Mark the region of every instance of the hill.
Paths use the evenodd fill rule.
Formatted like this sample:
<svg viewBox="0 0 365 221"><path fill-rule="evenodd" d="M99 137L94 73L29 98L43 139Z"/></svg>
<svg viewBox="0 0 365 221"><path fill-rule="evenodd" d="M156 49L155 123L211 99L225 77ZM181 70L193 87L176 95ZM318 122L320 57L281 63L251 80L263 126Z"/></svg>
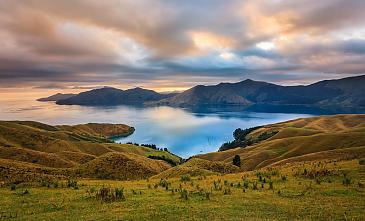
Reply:
<svg viewBox="0 0 365 221"><path fill-rule="evenodd" d="M110 87L103 87L105 88L96 89L84 92L72 97L65 99L59 100L55 103L62 105L78 105L97 106L101 106L124 105L122 104L131 105L135 105L142 104L145 102L157 101L162 99L171 97L176 94L161 94L156 92L152 90L148 90L140 88L137 88L125 90L118 89Z"/></svg>
<svg viewBox="0 0 365 221"><path fill-rule="evenodd" d="M37 99L37 101L43 101L41 102L52 101L56 101L70 98L76 95L77 94L66 94L59 93L52 95L48 97L42 98Z"/></svg>
<svg viewBox="0 0 365 221"><path fill-rule="evenodd" d="M115 174L108 178L124 179L155 175L162 170L171 167L164 161L149 159L148 157L154 156L159 157L175 164L180 164L180 158L166 151L161 151L146 147L137 146L126 144L116 144L109 138L117 136L127 136L133 132L135 128L122 124L95 124L93 123L70 126L66 125L58 125L54 126L31 121L0 121L0 159L4 159L0 163L9 164L14 163L14 165L24 164L27 169L20 168L21 171L29 171L30 175L37 171L52 171L61 176L68 174L72 174L89 176L93 177L98 175L96 169L106 173L106 169L114 168ZM136 174L122 168L126 166L125 162L131 162L126 165L134 165ZM91 176L89 172L85 172L84 168L90 168L94 175Z"/></svg>
<svg viewBox="0 0 365 221"><path fill-rule="evenodd" d="M240 147L220 152L204 154L196 156L198 158L226 163L230 163L235 155L239 155L242 163L241 170L251 170L274 165L283 164L290 162L318 160L319 159L337 159L358 158L365 157L365 115L336 115L332 116L326 116L298 119L286 122L263 126L246 135L246 139L251 140L258 140L260 141L244 148ZM259 138L260 137L265 137L265 139ZM266 135L271 134L271 136Z"/></svg>
<svg viewBox="0 0 365 221"><path fill-rule="evenodd" d="M208 105L237 105L251 107L256 110L266 107L268 105L279 106L292 105L286 108L313 108L330 110L334 113L344 111L356 111L365 110L365 99L363 95L365 92L365 75L362 76L352 77L335 80L330 80L322 81L306 86L282 86L265 82L255 81L249 79L238 83L222 83L210 86L199 85L173 97L164 99L154 103L160 105L183 106Z"/></svg>
<svg viewBox="0 0 365 221"><path fill-rule="evenodd" d="M79 174L83 177L88 177L102 179L109 179L128 180L143 179L158 174L163 171L170 168L170 165L163 161L158 161L144 157L140 155L129 153L118 153L112 152L103 155L93 160L82 165L76 169L75 173Z"/></svg>

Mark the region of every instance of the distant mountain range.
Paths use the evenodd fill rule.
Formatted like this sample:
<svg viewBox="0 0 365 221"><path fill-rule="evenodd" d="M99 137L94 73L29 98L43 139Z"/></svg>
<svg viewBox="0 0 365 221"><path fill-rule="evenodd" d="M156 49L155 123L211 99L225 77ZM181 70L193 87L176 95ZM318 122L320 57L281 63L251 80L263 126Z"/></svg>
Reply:
<svg viewBox="0 0 365 221"><path fill-rule="evenodd" d="M56 104L67 105L85 105L100 106L128 104L163 105L183 107L189 107L209 105L229 106L256 107L261 105L276 106L299 106L311 108L316 108L335 109L336 111L343 108L361 109L365 109L365 75L352 77L335 80L325 80L310 85L290 86L283 86L265 82L251 80L249 79L236 83L222 83L210 86L199 85L180 93L163 94L150 90L139 88L124 90L109 87L83 92L77 95L64 95L60 94L54 95L45 99L56 99ZM70 97L61 97L61 95Z"/></svg>
<svg viewBox="0 0 365 221"><path fill-rule="evenodd" d="M176 96L158 101L156 104L160 105L164 105L185 107L197 105L234 105L249 106L261 104L272 105L299 105L313 107L339 108L343 107L360 108L365 108L365 75L361 76L351 77L335 80L327 80L304 86L282 86L265 82L255 81L249 79L236 83L221 83L217 85L209 86L198 85Z"/></svg>

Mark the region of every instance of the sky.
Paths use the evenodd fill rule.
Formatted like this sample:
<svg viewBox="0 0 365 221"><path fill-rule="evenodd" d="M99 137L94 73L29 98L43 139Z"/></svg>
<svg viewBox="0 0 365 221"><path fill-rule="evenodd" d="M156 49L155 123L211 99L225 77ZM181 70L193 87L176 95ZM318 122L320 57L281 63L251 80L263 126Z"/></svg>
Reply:
<svg viewBox="0 0 365 221"><path fill-rule="evenodd" d="M102 86L113 86L121 88L143 87L161 91L183 90L198 84L215 84L221 82L236 82L247 78L286 85L308 84L324 79L332 79L365 74L365 0L359 0L198 0L93 0L0 0L0 89L27 88L31 89L76 90L84 90Z"/></svg>

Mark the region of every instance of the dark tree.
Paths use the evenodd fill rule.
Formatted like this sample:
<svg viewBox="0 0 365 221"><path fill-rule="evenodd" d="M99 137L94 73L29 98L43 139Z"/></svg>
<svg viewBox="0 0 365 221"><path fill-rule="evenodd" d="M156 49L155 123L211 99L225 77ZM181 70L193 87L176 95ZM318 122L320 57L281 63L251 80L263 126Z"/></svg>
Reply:
<svg viewBox="0 0 365 221"><path fill-rule="evenodd" d="M240 156L239 155L235 155L233 159L233 165L238 166L236 167L241 167L241 163Z"/></svg>
<svg viewBox="0 0 365 221"><path fill-rule="evenodd" d="M237 129L233 132L233 134L234 140L239 141L243 140L245 135L245 131L240 128L239 128Z"/></svg>

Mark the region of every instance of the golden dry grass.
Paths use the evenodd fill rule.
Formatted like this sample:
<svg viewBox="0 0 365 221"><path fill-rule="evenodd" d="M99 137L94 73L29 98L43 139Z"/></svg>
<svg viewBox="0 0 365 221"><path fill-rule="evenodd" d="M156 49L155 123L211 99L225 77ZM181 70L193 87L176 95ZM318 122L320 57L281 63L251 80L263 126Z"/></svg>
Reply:
<svg viewBox="0 0 365 221"><path fill-rule="evenodd" d="M50 168L69 168L66 170L52 170L52 173L57 173L57 175L68 175L93 177L115 179L135 179L155 175L163 170L170 168L165 162L149 159L148 156L162 156L176 163L180 163L180 158L168 152L126 144L116 144L107 139L107 137L130 133L134 129L126 125L120 124L115 125L109 124L91 124L71 126L52 126L36 122L28 121L0 121L0 159L5 159L0 162L4 174L14 174L14 170L9 167L9 162L13 162L18 167L21 172L21 176L16 177L17 181L27 180L25 173L33 177L39 175L42 167L45 174L50 173ZM24 167L18 166L24 162ZM136 169L133 174L132 166ZM77 170L80 174L76 174Z"/></svg>
<svg viewBox="0 0 365 221"><path fill-rule="evenodd" d="M196 157L203 159L228 163L232 162L234 155L240 155L242 163L242 170L252 170L274 164L278 162L293 162L297 160L303 160L307 158L311 160L318 158L319 159L332 158L336 157L351 158L363 153L362 151L357 151L357 155L352 154L352 148L365 146L365 115L358 114L356 115L346 115L324 116L310 118L298 119L276 124L267 125L247 135L254 138L265 132L278 131L275 135L257 144L244 148L238 148L221 152L211 153L199 155ZM350 148L349 149L338 154L333 154L334 150Z"/></svg>
<svg viewBox="0 0 365 221"><path fill-rule="evenodd" d="M184 181L179 178L170 178L166 180L154 179L131 181L89 180L84 179L78 181L78 188L67 188L66 181L60 179L58 187L41 187L36 184L18 184L13 192L8 185L0 187L0 212L5 220L109 220L318 220L364 220L365 201L363 200L365 196L365 167L356 160L349 161L315 161L262 169L256 171L232 174L220 176L192 177L190 181ZM104 187L119 188L123 187L125 200L110 202L104 202L96 198L95 191ZM344 185L344 173L349 180L348 184ZM186 199L181 197L184 190L186 190ZM273 184L273 189L270 189L270 180ZM319 174L314 177L310 174ZM24 194L26 189L28 193Z"/></svg>

